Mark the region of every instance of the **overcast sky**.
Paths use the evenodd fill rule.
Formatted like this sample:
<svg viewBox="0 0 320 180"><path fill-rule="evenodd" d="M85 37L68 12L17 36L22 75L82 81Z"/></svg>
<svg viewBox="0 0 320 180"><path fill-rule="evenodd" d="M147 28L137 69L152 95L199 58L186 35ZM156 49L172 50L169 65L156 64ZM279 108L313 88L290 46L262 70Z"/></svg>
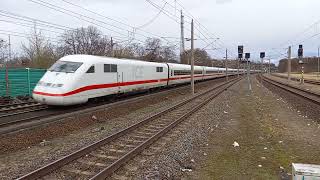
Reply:
<svg viewBox="0 0 320 180"><path fill-rule="evenodd" d="M185 0L76 0L57 0L53 1L45 0L0 0L0 10L26 16L45 21L73 28L91 25L95 25L88 22L84 21L85 17L73 14L79 18L68 15L35 3L47 2L59 7L59 9L63 8L80 14L101 21L93 23L100 25L99 29L106 35L115 37L118 42L124 41L133 37L133 27L144 26L139 29L135 29L135 38L144 41L146 37L152 37L155 35L162 37L169 37L170 44L175 44L179 48L180 26L179 22L181 5L185 8L184 12L186 16L185 31L185 36L190 37L190 18L191 14L197 21L201 23L201 31L199 31L199 25L196 24L196 34L197 38L195 47L202 48L215 39L205 39L210 38L219 37L219 41L208 47L208 49L221 48L217 50L208 50L212 57L221 58L225 55L223 53L227 47L231 52L231 56L235 56L237 51L237 45L245 45L245 52L251 52L254 58L258 57L260 51L265 51L274 61L282 57L286 52L286 47L293 45L293 55L296 56L297 44L301 43L304 45L306 55L316 55L319 44L319 25L314 23L320 20L320 0L203 0L199 1ZM13 21L16 23L31 23L7 17L2 13L0 16L0 33L6 33L3 31L13 31L23 33L30 33L32 28L5 22L3 21ZM21 44L28 42L22 37L12 36L13 49L19 51ZM66 3L71 2L100 14L106 17L116 20L117 22L107 19ZM43 35L53 38L60 35L52 32L42 31ZM48 29L62 33L64 30L54 29L46 27ZM8 39L6 35L0 34L0 38ZM162 7L163 10L159 17L156 16ZM191 42L186 42L186 47L189 48ZM169 14L171 18L166 15L165 13ZM159 8L155 8L152 3ZM38 24L37 27L42 28Z"/></svg>

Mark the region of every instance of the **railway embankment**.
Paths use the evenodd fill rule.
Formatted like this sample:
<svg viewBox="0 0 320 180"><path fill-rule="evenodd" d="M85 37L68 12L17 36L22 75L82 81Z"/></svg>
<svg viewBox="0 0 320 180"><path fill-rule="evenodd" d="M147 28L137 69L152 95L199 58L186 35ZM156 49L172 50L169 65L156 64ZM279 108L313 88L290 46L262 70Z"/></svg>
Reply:
<svg viewBox="0 0 320 180"><path fill-rule="evenodd" d="M319 151L320 124L311 116L306 115L304 110L294 105L296 101L289 100L296 99L292 94L291 98L285 97L290 93L285 93L265 83L261 84L256 78L251 78L252 92L248 93L246 79L242 80L226 90L154 143L118 170L110 179L289 179L291 174L291 163L309 163L320 164L320 156ZM104 117L108 119L88 128L73 132L67 136L46 141L22 150L9 153L1 157L0 175L4 180L31 172L34 169L82 147L91 142L101 139L116 130L135 123L129 120L134 118L138 121L156 111L160 111L170 105L170 96L166 95L162 101L138 110L133 110L118 118L111 118L103 114L91 114L86 118L97 119ZM187 92L181 92L172 95L179 100L187 97ZM303 105L306 101L298 101Z"/></svg>

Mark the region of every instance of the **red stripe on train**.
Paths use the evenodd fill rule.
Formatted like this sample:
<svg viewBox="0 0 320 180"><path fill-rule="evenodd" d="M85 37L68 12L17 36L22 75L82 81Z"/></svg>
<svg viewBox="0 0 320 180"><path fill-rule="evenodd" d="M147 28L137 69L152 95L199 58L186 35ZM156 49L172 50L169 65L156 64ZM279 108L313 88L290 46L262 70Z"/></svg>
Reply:
<svg viewBox="0 0 320 180"><path fill-rule="evenodd" d="M59 94L49 93L34 91L32 92L35 94L47 96L53 96L57 97L64 96L68 96L80 93L81 92L98 89L102 89L116 87L128 86L132 85L143 84L153 83L166 81L169 79L160 79L158 80L151 80L137 81L125 82L121 83L103 84L93 85L87 86L71 91L67 93ZM187 79L191 77L189 76L183 76L185 77L170 78L169 81L172 80ZM205 76L217 76L215 75L204 75ZM194 76L197 77L203 77L203 75L202 75L198 76ZM217 77L219 77L218 75Z"/></svg>

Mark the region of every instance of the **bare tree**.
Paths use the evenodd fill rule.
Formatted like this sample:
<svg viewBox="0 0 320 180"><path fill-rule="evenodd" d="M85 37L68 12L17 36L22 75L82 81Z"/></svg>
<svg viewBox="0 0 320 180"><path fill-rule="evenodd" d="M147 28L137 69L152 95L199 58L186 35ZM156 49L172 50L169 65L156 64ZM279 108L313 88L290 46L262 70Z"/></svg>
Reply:
<svg viewBox="0 0 320 180"><path fill-rule="evenodd" d="M43 36L42 35L40 31L38 31L35 27L34 31L29 39L29 41L28 45L22 43L22 47L23 51L25 57L29 60L32 67L41 68L47 68L56 61L57 58L55 54L55 47L54 45L50 43L50 41Z"/></svg>
<svg viewBox="0 0 320 180"><path fill-rule="evenodd" d="M3 65L5 61L8 57L8 43L2 39L0 39L0 66L4 66Z"/></svg>
<svg viewBox="0 0 320 180"><path fill-rule="evenodd" d="M149 61L155 62L159 61L160 53L162 44L160 39L156 38L148 38L145 43L145 48L146 52L143 58L144 60Z"/></svg>
<svg viewBox="0 0 320 180"><path fill-rule="evenodd" d="M157 38L149 38L146 40L145 47L145 52L142 59L147 60L145 61L162 62L176 62L177 56L174 46L163 46L161 40Z"/></svg>
<svg viewBox="0 0 320 180"><path fill-rule="evenodd" d="M162 47L161 48L160 55L163 60L163 61L168 62L175 62L176 64L177 60L177 55L175 51L175 47L173 46L164 46Z"/></svg>
<svg viewBox="0 0 320 180"><path fill-rule="evenodd" d="M198 48L194 50L194 55L195 65L211 66L211 58L208 53L204 50ZM180 63L186 64L190 63L190 58L191 50L188 50L184 52L181 59L182 59L182 62Z"/></svg>
<svg viewBox="0 0 320 180"><path fill-rule="evenodd" d="M111 42L104 36L102 34L96 27L90 26L86 28L80 28L68 31L60 38L62 38L61 43L62 45L58 48L61 55L76 54L101 55L99 56L111 56Z"/></svg>

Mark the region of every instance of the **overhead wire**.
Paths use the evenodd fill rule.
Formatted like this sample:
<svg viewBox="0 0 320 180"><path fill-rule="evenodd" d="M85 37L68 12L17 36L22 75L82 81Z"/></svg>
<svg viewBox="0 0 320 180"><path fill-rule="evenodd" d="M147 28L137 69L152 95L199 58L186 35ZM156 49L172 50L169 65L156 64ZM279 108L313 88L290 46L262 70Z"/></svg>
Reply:
<svg viewBox="0 0 320 180"><path fill-rule="evenodd" d="M165 4L163 6L160 10L154 17L144 24L136 27L137 28L139 29L147 26L153 23L161 14L165 7L167 3L163 3Z"/></svg>
<svg viewBox="0 0 320 180"><path fill-rule="evenodd" d="M111 18L107 16L101 14L93 11L87 8L85 8L77 4L71 3L70 1L64 0L60 0L68 4L76 7L86 11L103 18L117 23L128 27L134 30L137 30L150 35L155 37L159 37L160 38L161 36L155 34L144 30L141 28L135 27L131 25L125 23L118 20L116 20L113 18Z"/></svg>
<svg viewBox="0 0 320 180"><path fill-rule="evenodd" d="M209 40L211 39L215 39L219 38L215 35L210 34L210 31L204 26L190 13L186 9L182 4L177 1L177 4L188 14L183 14L187 17L194 20L195 26L194 25L195 30L199 30L197 31L201 34L196 36L199 37L202 35L208 42L204 42L208 45L213 43ZM224 53L224 51L222 50L225 45L217 42L214 44L217 44L221 47L213 46L213 48L218 49L220 50L223 55ZM167 4L175 10L173 11L176 11L176 7L170 3L165 0L161 0L164 2L169 3ZM232 50L229 50L230 54L235 55ZM174 18L179 18L171 13L170 14L170 15L176 17ZM187 23L191 24L191 22L187 22L185 19L185 23ZM218 40L222 42L220 39ZM197 25L198 23L198 27Z"/></svg>

